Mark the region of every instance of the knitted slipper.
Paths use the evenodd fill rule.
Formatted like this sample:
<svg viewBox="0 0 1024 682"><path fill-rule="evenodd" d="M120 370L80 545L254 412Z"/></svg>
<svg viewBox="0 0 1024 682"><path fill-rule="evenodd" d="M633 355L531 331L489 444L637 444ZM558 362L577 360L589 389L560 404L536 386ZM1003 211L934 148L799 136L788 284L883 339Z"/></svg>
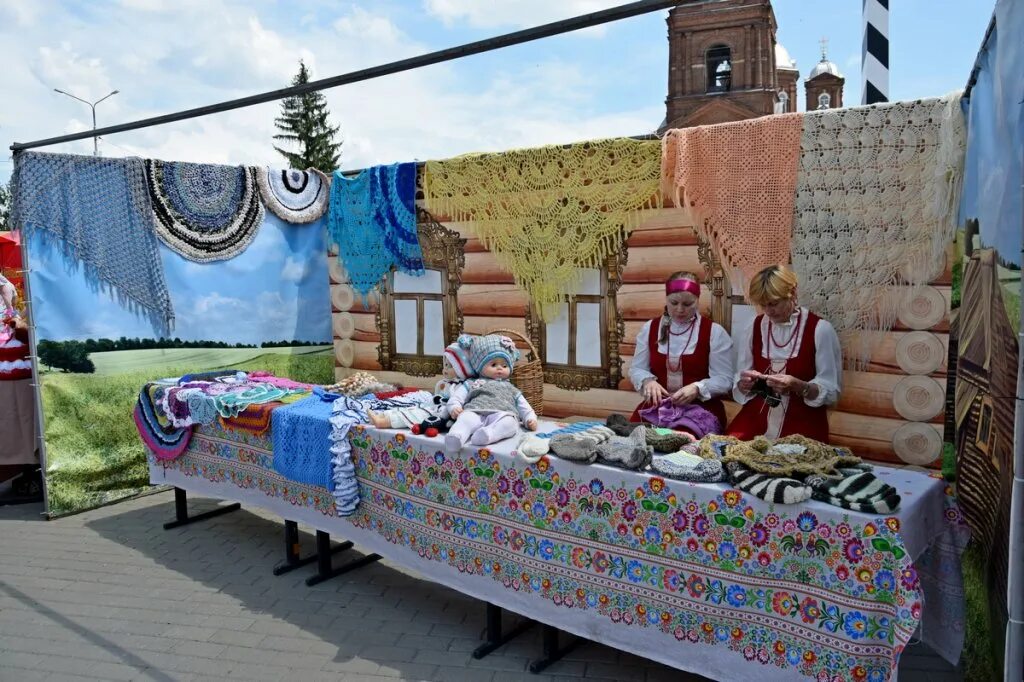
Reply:
<svg viewBox="0 0 1024 682"><path fill-rule="evenodd" d="M603 426L597 425L576 433L566 433L555 435L549 439L551 452L564 459L586 463L593 463L597 457L597 447L611 438L615 433Z"/></svg>
<svg viewBox="0 0 1024 682"><path fill-rule="evenodd" d="M601 463L632 470L640 470L646 467L650 462L653 454L651 449L646 443L646 429L635 429L629 437L613 436L608 442L600 444L597 449L598 459Z"/></svg>
<svg viewBox="0 0 1024 682"><path fill-rule="evenodd" d="M685 481L710 483L725 480L724 471L720 461L712 459L705 459L682 451L654 457L651 463L651 469L667 477Z"/></svg>
<svg viewBox="0 0 1024 682"><path fill-rule="evenodd" d="M646 427L646 441L647 445L652 446L656 452L667 453L677 452L683 447L688 444L694 442L694 438L691 434L665 429L656 429L652 427Z"/></svg>
<svg viewBox="0 0 1024 682"><path fill-rule="evenodd" d="M786 504L796 504L810 499L812 495L812 488L801 481L792 478L771 476L751 471L738 462L729 462L726 466L730 483L737 488L767 502Z"/></svg>
<svg viewBox="0 0 1024 682"><path fill-rule="evenodd" d="M630 435L637 427L642 425L639 423L630 422L626 416L617 414L611 414L607 417L606 422L607 427L611 429L616 435L625 437Z"/></svg>
<svg viewBox="0 0 1024 682"><path fill-rule="evenodd" d="M538 461L550 451L550 438L544 438L540 437L535 433L527 433L522 438L517 448L517 453L529 462L534 463Z"/></svg>
<svg viewBox="0 0 1024 682"><path fill-rule="evenodd" d="M857 469L843 469L845 476L839 479L826 479L820 482L816 480L812 483L815 499L846 509L875 513L891 513L897 509L901 500L896 489L875 476L873 472Z"/></svg>

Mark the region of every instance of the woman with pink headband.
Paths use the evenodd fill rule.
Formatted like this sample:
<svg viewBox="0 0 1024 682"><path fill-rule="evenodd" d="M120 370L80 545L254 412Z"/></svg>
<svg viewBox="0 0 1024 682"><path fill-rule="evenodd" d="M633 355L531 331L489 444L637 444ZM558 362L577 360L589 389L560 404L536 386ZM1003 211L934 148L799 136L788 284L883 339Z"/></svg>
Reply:
<svg viewBox="0 0 1024 682"><path fill-rule="evenodd" d="M700 284L697 276L690 272L674 272L665 282L666 305L663 316L645 323L637 335L635 352L630 368L630 379L644 400L630 420L639 423L639 408L658 404L669 397L674 405L698 404L716 416L723 427L726 423L726 416L720 397L731 391L733 371L732 342L725 328L699 315Z"/></svg>

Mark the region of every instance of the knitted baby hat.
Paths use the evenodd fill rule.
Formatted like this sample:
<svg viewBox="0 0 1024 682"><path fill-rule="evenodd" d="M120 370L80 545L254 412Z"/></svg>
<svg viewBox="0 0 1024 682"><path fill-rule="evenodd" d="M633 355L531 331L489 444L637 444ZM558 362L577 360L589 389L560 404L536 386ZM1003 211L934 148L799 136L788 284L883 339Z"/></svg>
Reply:
<svg viewBox="0 0 1024 682"><path fill-rule="evenodd" d="M484 366L491 360L495 358L503 358L506 362L511 373L515 363L519 358L519 352L513 340L506 335L490 335L472 338L469 354L472 368L475 373L479 374ZM459 343L463 343L461 337Z"/></svg>
<svg viewBox="0 0 1024 682"><path fill-rule="evenodd" d="M443 357L451 366L456 378L461 381L471 378L475 376L469 357L469 348L472 344L472 337L463 334L459 339L446 347L443 352ZM463 339L467 340L463 345Z"/></svg>

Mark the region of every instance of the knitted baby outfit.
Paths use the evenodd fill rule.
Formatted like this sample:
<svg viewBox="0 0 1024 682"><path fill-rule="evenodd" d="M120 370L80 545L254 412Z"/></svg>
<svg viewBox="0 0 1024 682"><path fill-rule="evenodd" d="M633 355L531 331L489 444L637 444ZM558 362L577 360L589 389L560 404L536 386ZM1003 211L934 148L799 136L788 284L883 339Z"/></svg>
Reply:
<svg viewBox="0 0 1024 682"><path fill-rule="evenodd" d="M646 429L635 429L631 435L626 437L614 435L606 442L599 444L597 448L598 463L610 465L631 470L640 470L645 468L652 462L653 450L646 442Z"/></svg>
<svg viewBox="0 0 1024 682"><path fill-rule="evenodd" d="M752 471L736 460L726 463L726 469L730 483L738 489L753 495L765 501L778 504L796 504L810 499L812 495L812 490L810 486L799 480L792 478L769 475Z"/></svg>
<svg viewBox="0 0 1024 682"><path fill-rule="evenodd" d="M598 446L608 441L615 434L609 429L600 425L595 425L590 428L572 433L561 433L550 438L550 450L561 458L583 463L592 463L597 459L598 451Z"/></svg>
<svg viewBox="0 0 1024 682"><path fill-rule="evenodd" d="M808 477L807 482L813 488L812 499L853 511L878 514L889 514L895 512L899 507L901 499L896 489L892 486L883 482L870 471L859 468L842 468L838 478L817 475Z"/></svg>
<svg viewBox="0 0 1024 682"><path fill-rule="evenodd" d="M515 363L519 359L520 355L515 343L509 337L501 335L490 335L472 338L469 355L473 371L478 375L489 361L496 358L501 358L505 360L511 373ZM458 343L463 344L461 336Z"/></svg>
<svg viewBox="0 0 1024 682"><path fill-rule="evenodd" d="M467 383L468 397L463 405L463 409L484 412L505 412L517 415L518 410L516 403L521 391L508 381L479 378Z"/></svg>
<svg viewBox="0 0 1024 682"><path fill-rule="evenodd" d="M464 381L475 376L475 373L469 359L468 346L464 346L460 343L463 337L460 337L460 339L448 345L442 353L443 357L448 363L457 379ZM470 345L472 337L463 336L469 340Z"/></svg>
<svg viewBox="0 0 1024 682"><path fill-rule="evenodd" d="M697 455L691 454L683 451L655 456L652 460L650 466L656 472L667 477L684 481L709 483L722 481L725 477L722 463L715 459L705 459Z"/></svg>

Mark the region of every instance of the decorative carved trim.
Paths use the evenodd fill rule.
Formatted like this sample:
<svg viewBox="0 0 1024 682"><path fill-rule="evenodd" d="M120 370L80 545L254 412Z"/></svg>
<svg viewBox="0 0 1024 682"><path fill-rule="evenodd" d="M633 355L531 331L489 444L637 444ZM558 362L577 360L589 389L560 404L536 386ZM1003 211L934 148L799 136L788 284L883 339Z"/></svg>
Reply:
<svg viewBox="0 0 1024 682"><path fill-rule="evenodd" d="M582 367L544 362L544 381L568 390L583 391L593 388L617 388L622 376L622 361L619 350L620 344L625 335L624 321L617 307L617 293L622 284L622 275L628 258L624 241L620 253L610 254L598 268L602 274L600 296L595 297L602 308L603 330L600 341L603 367ZM547 357L545 325L532 305L526 311L526 331L532 343L538 348L542 358ZM570 329L570 343L573 348L574 337Z"/></svg>
<svg viewBox="0 0 1024 682"><path fill-rule="evenodd" d="M711 313L712 320L731 332L732 312L732 305L735 297L731 296L731 286L723 268L719 256L714 251L709 242L698 234L698 259L704 268L705 276L703 284L710 288L712 294Z"/></svg>
<svg viewBox="0 0 1024 682"><path fill-rule="evenodd" d="M418 232L425 268L441 272L443 292L437 296L423 295L424 299L441 301L444 315L444 344L451 343L461 334L464 322L463 314L457 302L458 291L461 285L465 261L464 248L467 240L437 221L425 210L417 208ZM380 289L380 299L375 319L380 335L378 359L383 370L401 372L414 376L434 376L440 374L442 369L442 360L440 356L426 356L397 353L393 333L394 309L393 274L384 277Z"/></svg>

